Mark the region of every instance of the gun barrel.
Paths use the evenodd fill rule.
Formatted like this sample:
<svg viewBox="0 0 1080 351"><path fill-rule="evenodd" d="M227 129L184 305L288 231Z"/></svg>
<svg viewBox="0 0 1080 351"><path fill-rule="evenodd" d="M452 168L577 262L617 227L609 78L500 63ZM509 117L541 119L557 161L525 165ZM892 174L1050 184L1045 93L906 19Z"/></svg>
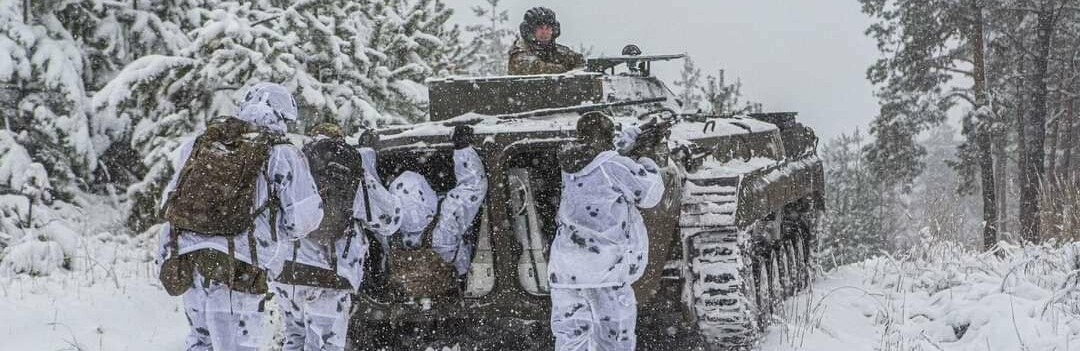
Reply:
<svg viewBox="0 0 1080 351"><path fill-rule="evenodd" d="M659 103L667 101L667 97L656 97L643 99L594 104L590 104L558 108L543 109L512 114L498 115L497 118L504 119L511 119L532 117L560 113L566 113L595 111L608 108L653 103Z"/></svg>

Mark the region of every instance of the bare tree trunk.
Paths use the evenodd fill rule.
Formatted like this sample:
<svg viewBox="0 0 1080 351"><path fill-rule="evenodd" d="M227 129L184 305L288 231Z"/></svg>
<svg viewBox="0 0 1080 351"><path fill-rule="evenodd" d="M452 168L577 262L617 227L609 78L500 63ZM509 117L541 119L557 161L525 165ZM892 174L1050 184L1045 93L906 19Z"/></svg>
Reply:
<svg viewBox="0 0 1080 351"><path fill-rule="evenodd" d="M1056 172L1058 149L1061 139L1059 136L1061 124L1061 118L1058 118L1050 123L1050 131L1047 135L1045 154L1046 167L1045 172L1048 183L1052 186L1056 184Z"/></svg>
<svg viewBox="0 0 1080 351"><path fill-rule="evenodd" d="M1071 165L1064 171L1068 172L1068 178L1071 178L1073 184L1080 184L1080 106L1076 103L1080 102L1074 99L1071 103L1071 124L1072 126L1071 137L1073 141L1069 146L1069 150L1070 156L1067 162Z"/></svg>
<svg viewBox="0 0 1080 351"><path fill-rule="evenodd" d="M1041 237L1054 238L1062 238L1060 227L1063 228L1063 203L1066 198L1061 192L1063 188L1059 182L1056 170L1058 163L1058 149L1064 139L1060 134L1063 120L1060 116L1049 123L1049 132L1046 137L1046 147L1044 151L1045 163L1045 177L1042 181L1041 186L1045 187L1040 194L1040 213ZM1059 101L1055 99L1055 107Z"/></svg>
<svg viewBox="0 0 1080 351"><path fill-rule="evenodd" d="M1030 144L1022 155L1021 183L1020 206L1021 236L1024 241L1035 243L1040 241L1039 200L1041 186L1040 182L1044 174L1044 138L1046 133L1045 126L1048 108L1047 104L1048 90L1047 86L1051 37L1054 26L1054 12L1044 7L1037 13L1037 25L1036 54L1034 58L1033 91L1033 107L1028 124L1030 134L1028 140Z"/></svg>
<svg viewBox="0 0 1080 351"><path fill-rule="evenodd" d="M1009 135L1007 128L995 128L998 130L995 134L994 147L993 151L995 160L994 167L995 194L997 199L997 207L999 228L997 228L999 233L1008 233L1008 193L1008 157L1007 150Z"/></svg>
<svg viewBox="0 0 1080 351"><path fill-rule="evenodd" d="M994 167L991 134L993 129L991 115L988 110L984 36L983 31L983 11L977 1L972 1L971 6L974 13L973 33L971 33L971 41L973 54L974 76L975 110L977 120L976 135L976 144L978 153L983 203L983 249L990 250L996 243L999 224L997 214L997 198L995 194Z"/></svg>
<svg viewBox="0 0 1080 351"><path fill-rule="evenodd" d="M1065 122L1066 127L1065 131L1066 141L1062 146L1063 152L1062 159L1062 163L1059 167L1059 177L1064 181L1069 181L1073 172L1072 165L1073 151L1078 140L1075 135L1078 131L1075 112L1075 99L1069 99L1066 105L1066 112L1063 117Z"/></svg>
<svg viewBox="0 0 1080 351"><path fill-rule="evenodd" d="M1024 170L1024 155L1028 147L1027 144L1028 133L1027 135L1026 121L1028 113L1028 96L1027 92L1024 88L1025 83L1022 82L1017 84L1016 97L1018 101L1016 117L1017 155L1021 155L1016 158L1016 167L1015 171L1017 176L1013 178L1013 190L1020 186L1020 181L1022 181L1020 176ZM1009 193L1015 197L1016 193Z"/></svg>

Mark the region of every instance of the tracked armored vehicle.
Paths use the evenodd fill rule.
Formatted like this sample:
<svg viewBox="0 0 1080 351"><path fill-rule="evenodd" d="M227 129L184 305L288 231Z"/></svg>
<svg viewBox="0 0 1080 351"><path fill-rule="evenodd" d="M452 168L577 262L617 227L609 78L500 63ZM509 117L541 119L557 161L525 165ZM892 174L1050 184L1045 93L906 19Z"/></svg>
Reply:
<svg viewBox="0 0 1080 351"><path fill-rule="evenodd" d="M586 70L563 74L503 77L453 78L429 81L431 122L380 129L379 168L386 180L408 170L425 175L437 192L444 193L454 186L451 134L456 125L471 125L489 177L487 201L468 238L476 248L466 282L456 282L450 268L431 249L405 250L396 245L390 254L389 297L362 296L356 304L349 333L355 349L410 347L404 344L440 342L439 330L465 335L442 340L449 344L462 343L462 349L551 349L548 327L550 304L546 257L555 232L555 216L562 182L555 154L562 144L574 140L576 119L585 111L604 111L622 125L646 124L656 119L672 122L670 136L657 161L664 168L665 194L659 205L643 212L650 238L650 260L644 277L634 285L639 303L639 349L673 349L693 340L693 347L711 350L742 349L753 344L777 301L809 285L817 219L823 208L823 170L816 153L817 138L811 130L797 122L794 113L771 113L721 117L683 114L672 92L648 71L652 63L682 57L671 55L590 59ZM508 333L532 334L530 338L493 338Z"/></svg>

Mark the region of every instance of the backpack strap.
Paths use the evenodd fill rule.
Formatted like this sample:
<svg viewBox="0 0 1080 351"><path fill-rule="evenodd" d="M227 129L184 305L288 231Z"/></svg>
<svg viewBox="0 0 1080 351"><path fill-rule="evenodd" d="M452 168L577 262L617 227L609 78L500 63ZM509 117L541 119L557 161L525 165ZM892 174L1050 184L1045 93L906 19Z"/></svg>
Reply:
<svg viewBox="0 0 1080 351"><path fill-rule="evenodd" d="M266 184L267 200L262 206L255 210L250 220L251 228L249 234L253 236L255 228L255 222L262 213L269 210L269 215L268 224L272 241L278 242L277 227L277 215L280 210L280 199L277 194L273 189L272 180L268 171L264 169L262 173ZM268 167L270 158L272 157L273 147L279 144L280 139L276 138L272 138L268 152L272 153L267 157L267 163L262 167ZM254 248L252 251L254 256L255 251ZM257 259L253 257L253 261L257 261ZM253 238L251 241L254 242Z"/></svg>
<svg viewBox="0 0 1080 351"><path fill-rule="evenodd" d="M299 240L295 240L293 244L293 249L292 262L297 262L298 256L298 252L300 248L301 245Z"/></svg>
<svg viewBox="0 0 1080 351"><path fill-rule="evenodd" d="M267 201L253 213L250 222L250 227L247 234L251 264L250 273L255 280L261 272L258 256L258 243L255 237L256 223L259 216L264 212L269 210L269 220L268 224L270 231L272 240L277 242L277 220L276 216L280 206L280 201L271 184L272 179L264 168L263 173L264 180L267 185ZM268 167L274 146L283 143L288 143L283 139L261 131L262 133L270 138L267 160L263 167ZM232 237L229 240L229 257L235 257L235 245ZM234 268L230 266L230 272L234 272Z"/></svg>
<svg viewBox="0 0 1080 351"><path fill-rule="evenodd" d="M293 244L293 248L292 263L297 263L298 253L301 244L299 240L295 240ZM297 272L293 271L291 276L287 278L290 280L290 285L292 285L292 298L295 299L297 295L296 294L296 286L295 282L296 278L296 273Z"/></svg>
<svg viewBox="0 0 1080 351"><path fill-rule="evenodd" d="M257 241L254 234L254 225L248 234L248 241L250 253L252 261L251 268L253 276L258 276L260 270L258 261L257 246Z"/></svg>
<svg viewBox="0 0 1080 351"><path fill-rule="evenodd" d="M330 270L334 271L335 274L337 274L337 264L338 259L336 251L336 242L331 241L327 247L329 251L330 255Z"/></svg>
<svg viewBox="0 0 1080 351"><path fill-rule="evenodd" d="M257 211L255 215L256 217L264 211L269 209L269 227L272 241L278 242L277 223L277 216L281 206L280 196L273 190L272 179L264 169L264 176L267 186L267 201L262 208ZM273 148L278 145L286 144L291 145L288 140L281 136L269 131L261 131L269 140L269 155L267 159L267 164L263 167L269 167L269 161L273 155ZM254 223L254 217L251 223Z"/></svg>
<svg viewBox="0 0 1080 351"><path fill-rule="evenodd" d="M367 172L364 166L364 161L363 154L360 154L360 182L362 193L364 199L365 211L365 217L366 224L370 224L372 220L371 205L370 196L368 190L368 183L366 178ZM364 224L365 231L367 226Z"/></svg>
<svg viewBox="0 0 1080 351"><path fill-rule="evenodd" d="M264 171L263 175L267 183L268 199L266 203L252 215L250 227L248 230L248 241L252 264L252 273L257 274L259 269L257 253L257 241L255 237L256 222L259 215L263 212L268 209L270 210L270 218L269 225L272 237L276 237L275 233L276 223L274 216L275 212L272 205L274 197L271 192L272 188L270 185L271 177L270 179ZM230 239L230 245L232 242Z"/></svg>
<svg viewBox="0 0 1080 351"><path fill-rule="evenodd" d="M234 289L230 287L235 285L237 278L234 272L235 272L236 261L235 256L235 246L234 237L227 237L227 249L229 258L228 261L228 265L227 269L229 280L227 286L229 286L229 296L230 314L234 314L233 313L232 293Z"/></svg>
<svg viewBox="0 0 1080 351"><path fill-rule="evenodd" d="M349 253L352 239L356 235L355 226L355 219L351 218L350 223L346 230L347 230L346 235L346 241L343 250L342 258L347 257Z"/></svg>
<svg viewBox="0 0 1080 351"><path fill-rule="evenodd" d="M343 259L349 255L352 240L356 235L356 221L354 218L350 220L350 224L347 229L345 247L344 245L342 256L341 258ZM336 273L337 266L335 264L334 268ZM336 249L335 254L336 256Z"/></svg>
<svg viewBox="0 0 1080 351"><path fill-rule="evenodd" d="M167 246L169 250L171 258L179 258L179 247L178 243L179 233L179 229L177 228L170 227L169 242L168 240Z"/></svg>
<svg viewBox="0 0 1080 351"><path fill-rule="evenodd" d="M277 228L277 215L280 209L280 201L276 194L273 194L269 197L267 206L269 211L269 219L271 239L276 242L278 241Z"/></svg>

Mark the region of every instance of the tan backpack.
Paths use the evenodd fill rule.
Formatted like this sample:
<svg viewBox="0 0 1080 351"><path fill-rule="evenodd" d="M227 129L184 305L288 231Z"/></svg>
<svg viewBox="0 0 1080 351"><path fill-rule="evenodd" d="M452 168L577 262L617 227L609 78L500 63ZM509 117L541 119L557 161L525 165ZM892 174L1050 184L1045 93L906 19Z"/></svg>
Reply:
<svg viewBox="0 0 1080 351"><path fill-rule="evenodd" d="M252 206L256 192L256 179L265 169L273 145L288 143L283 136L262 130L244 121L231 117L223 117L209 123L205 133L196 139L190 156L181 171L176 188L170 195L163 209L164 219L170 222L173 227L208 235L234 236L246 233L251 229L258 211L252 212Z"/></svg>
<svg viewBox="0 0 1080 351"><path fill-rule="evenodd" d="M196 139L190 155L180 173L176 187L169 195L161 216L173 226L169 247L173 254L165 263L159 277L168 292L173 295L182 294L191 283L192 269L198 270L204 277L228 284L235 290L257 293L265 290L265 272L258 268L257 249L253 234L254 220L264 210L269 208L273 219L276 208L276 198L272 193L265 207L252 211L252 205L255 198L258 174L264 173L273 145L289 143L282 135L270 132L233 117L220 117L208 123L206 131ZM177 235L182 230L204 234L230 237L228 256L202 249L184 257L178 256ZM234 237L247 233L253 264L249 265L234 259Z"/></svg>

